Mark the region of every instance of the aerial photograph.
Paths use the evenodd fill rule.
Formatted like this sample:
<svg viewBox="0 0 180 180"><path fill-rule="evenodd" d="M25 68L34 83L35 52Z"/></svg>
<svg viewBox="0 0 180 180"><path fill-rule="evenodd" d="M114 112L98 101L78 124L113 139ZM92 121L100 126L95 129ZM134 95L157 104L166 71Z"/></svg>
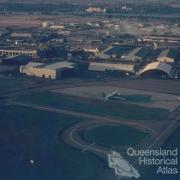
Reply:
<svg viewBox="0 0 180 180"><path fill-rule="evenodd" d="M0 0L0 180L136 180L180 180L180 0Z"/></svg>

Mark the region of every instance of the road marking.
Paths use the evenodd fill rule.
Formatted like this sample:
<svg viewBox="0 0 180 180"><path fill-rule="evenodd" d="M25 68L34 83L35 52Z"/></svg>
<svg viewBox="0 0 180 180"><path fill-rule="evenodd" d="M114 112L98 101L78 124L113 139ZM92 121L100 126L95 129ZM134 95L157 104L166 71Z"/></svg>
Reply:
<svg viewBox="0 0 180 180"><path fill-rule="evenodd" d="M89 149L96 144L94 143L91 144L85 148L81 151L82 153Z"/></svg>

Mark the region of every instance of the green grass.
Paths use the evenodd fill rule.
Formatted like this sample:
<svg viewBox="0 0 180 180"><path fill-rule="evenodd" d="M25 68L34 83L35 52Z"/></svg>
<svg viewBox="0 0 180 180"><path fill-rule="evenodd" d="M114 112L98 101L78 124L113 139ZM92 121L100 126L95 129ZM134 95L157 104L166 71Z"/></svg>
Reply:
<svg viewBox="0 0 180 180"><path fill-rule="evenodd" d="M50 106L57 108L65 109L73 111L75 111L92 114L96 115L109 117L110 116L116 118L122 118L136 120L153 120L160 119L164 117L168 114L169 111L164 109L156 108L142 107L142 106L126 104L119 102L114 102L99 100L90 99L64 95L56 93L48 92L42 92L40 93L34 93L28 94L24 96L19 97L17 100L23 102L29 102L31 103L43 105Z"/></svg>
<svg viewBox="0 0 180 180"><path fill-rule="evenodd" d="M136 94L132 95L115 95L110 98L110 99L114 100L125 101L133 102L142 103L148 103L152 102L151 97L150 95L143 95L139 94Z"/></svg>
<svg viewBox="0 0 180 180"><path fill-rule="evenodd" d="M20 89L25 88L32 84L32 82L30 81L25 81L25 80L20 78L16 78L0 77L0 93L3 93L16 90Z"/></svg>
<svg viewBox="0 0 180 180"><path fill-rule="evenodd" d="M90 143L94 143L107 147L111 148L114 147L128 146L129 147L137 145L147 134L148 133L144 133L137 129L126 126L118 126L120 127L109 125L103 125L105 126L96 127L96 128L85 131L83 131L80 133L82 138L89 142Z"/></svg>
<svg viewBox="0 0 180 180"><path fill-rule="evenodd" d="M84 180L90 180L94 179L104 172L105 166L97 157L91 154L81 152L65 144L60 138L60 134L63 129L72 123L77 122L81 119L70 116L36 110L29 108L24 108L13 106L0 106L0 144L1 148L0 153L1 179L30 180L30 179L57 180L63 179ZM35 161L34 165L29 164L30 159Z"/></svg>
<svg viewBox="0 0 180 180"><path fill-rule="evenodd" d="M172 149L177 148L180 150L180 127L176 129L170 136L163 146L163 148L168 148Z"/></svg>

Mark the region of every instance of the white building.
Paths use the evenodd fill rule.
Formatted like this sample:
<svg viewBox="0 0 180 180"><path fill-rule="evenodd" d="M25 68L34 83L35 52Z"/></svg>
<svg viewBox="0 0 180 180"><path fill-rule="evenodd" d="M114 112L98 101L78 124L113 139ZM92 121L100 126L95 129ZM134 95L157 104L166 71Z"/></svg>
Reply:
<svg viewBox="0 0 180 180"><path fill-rule="evenodd" d="M85 11L89 13L105 13L106 11L106 9L105 8L95 7L90 7L85 10Z"/></svg>
<svg viewBox="0 0 180 180"><path fill-rule="evenodd" d="M30 33L19 33L15 32L11 34L11 37L14 38L32 38L32 34Z"/></svg>
<svg viewBox="0 0 180 180"><path fill-rule="evenodd" d="M87 52L94 53L95 54L99 53L99 49L97 48L84 48L84 51Z"/></svg>
<svg viewBox="0 0 180 180"><path fill-rule="evenodd" d="M48 28L54 30L59 30L64 29L64 25L53 25Z"/></svg>

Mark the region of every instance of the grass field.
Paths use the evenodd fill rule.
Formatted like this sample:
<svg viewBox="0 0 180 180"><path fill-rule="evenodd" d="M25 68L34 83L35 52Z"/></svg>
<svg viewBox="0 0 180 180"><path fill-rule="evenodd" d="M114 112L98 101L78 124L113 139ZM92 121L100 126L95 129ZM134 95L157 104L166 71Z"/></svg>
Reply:
<svg viewBox="0 0 180 180"><path fill-rule="evenodd" d="M118 118L122 118L136 120L154 120L164 118L168 113L170 111L162 109L158 108L152 108L144 107L136 105L125 104L120 102L114 102L99 100L100 99L94 100L85 98L81 98L72 96L68 96L63 94L59 94L50 92L44 92L40 93L34 93L28 94L24 96L19 97L17 100L23 102L28 102L36 104L44 105L64 109L86 113L102 116Z"/></svg>
<svg viewBox="0 0 180 180"><path fill-rule="evenodd" d="M34 84L35 82L31 80L27 80L20 78L12 78L4 77L0 77L0 93L3 93L17 90L21 89L26 88Z"/></svg>
<svg viewBox="0 0 180 180"><path fill-rule="evenodd" d="M109 99L113 100L124 101L134 102L141 103L148 103L152 102L151 97L150 95L132 94L134 95L115 95L109 98Z"/></svg>
<svg viewBox="0 0 180 180"><path fill-rule="evenodd" d="M176 148L180 149L180 127L176 129L174 133L172 133L172 134L165 143L163 147L166 148L172 148L172 149Z"/></svg>
<svg viewBox="0 0 180 180"><path fill-rule="evenodd" d="M123 126L123 125L118 127L116 126L106 125L104 126L96 127L96 128L85 131L83 131L80 133L83 138L84 139L90 143L96 143L96 144L111 148L113 147L113 149L116 147L127 146L131 146L131 147L136 145L148 134L141 132L141 131L127 126Z"/></svg>
<svg viewBox="0 0 180 180"><path fill-rule="evenodd" d="M86 153L82 153L78 150L72 148L64 143L60 138L59 134L63 129L72 123L80 120L70 116L61 115L27 108L22 108L14 106L0 106L0 112L1 116L0 121L0 169L1 169L0 174L1 179L6 180L12 179L17 180L30 180L35 179L51 180L49 179L58 180L90 180L94 179L96 180L99 175L104 173L105 165L94 155ZM32 159L35 161L33 165L28 162Z"/></svg>

